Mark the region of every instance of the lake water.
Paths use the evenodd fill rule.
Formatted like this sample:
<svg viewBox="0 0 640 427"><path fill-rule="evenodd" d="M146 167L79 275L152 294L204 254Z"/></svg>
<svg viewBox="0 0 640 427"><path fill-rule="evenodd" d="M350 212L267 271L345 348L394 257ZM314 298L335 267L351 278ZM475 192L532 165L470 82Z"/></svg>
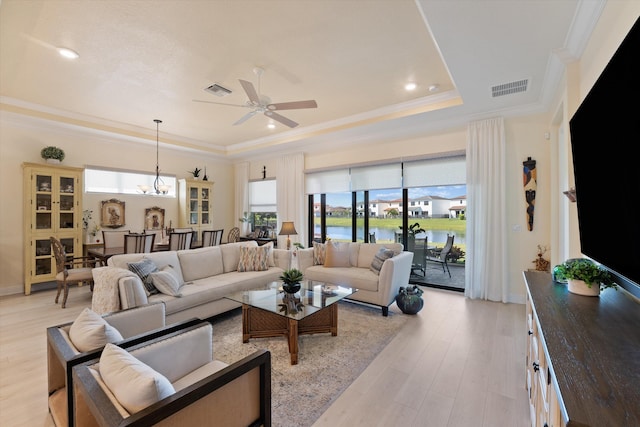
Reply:
<svg viewBox="0 0 640 427"><path fill-rule="evenodd" d="M455 236L454 244L466 244L465 233L457 231L454 232L449 230L427 230L426 235L428 243L445 243L447 238L447 234L454 234ZM370 227L370 232L375 233L377 242L396 242L396 230L385 228ZM351 227L331 227L327 227L327 235L333 239L345 241L343 240L351 241ZM363 229L359 229L358 236L364 236ZM417 235L418 238L425 238L425 233ZM319 235L319 228L315 230Z"/></svg>

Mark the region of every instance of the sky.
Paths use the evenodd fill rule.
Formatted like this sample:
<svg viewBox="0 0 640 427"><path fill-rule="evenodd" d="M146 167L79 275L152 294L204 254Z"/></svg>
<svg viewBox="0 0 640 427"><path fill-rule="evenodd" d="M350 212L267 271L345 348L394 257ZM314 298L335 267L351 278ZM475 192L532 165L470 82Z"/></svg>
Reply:
<svg viewBox="0 0 640 427"><path fill-rule="evenodd" d="M453 185L451 186L438 186L413 188L409 189L409 198L417 198L427 196L438 196L446 198L452 198L460 196L466 196L466 185ZM369 200L393 200L402 198L402 189L388 189L384 190L369 190ZM347 207L351 205L351 193L341 193L337 194L327 194L327 204L331 206L342 206Z"/></svg>

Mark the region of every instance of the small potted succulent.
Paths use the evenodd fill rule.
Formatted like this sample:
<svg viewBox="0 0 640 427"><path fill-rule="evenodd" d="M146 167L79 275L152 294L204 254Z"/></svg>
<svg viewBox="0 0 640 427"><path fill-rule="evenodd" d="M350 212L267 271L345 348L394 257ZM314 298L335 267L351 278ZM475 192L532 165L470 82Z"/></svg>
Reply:
<svg viewBox="0 0 640 427"><path fill-rule="evenodd" d="M47 146L41 150L41 157L49 163L59 163L65 158L65 154L63 150L57 147L53 146Z"/></svg>
<svg viewBox="0 0 640 427"><path fill-rule="evenodd" d="M415 285L409 285L406 287L400 287L399 292L395 299L398 306L403 313L408 314L416 314L423 308L424 302L422 298L423 290Z"/></svg>
<svg viewBox="0 0 640 427"><path fill-rule="evenodd" d="M588 259L584 258L578 258L574 259L570 259L559 265L554 269L554 273L558 280L566 279L568 282L568 290L573 293L582 295L595 296L599 295L600 291L610 287L617 290L617 285L611 273Z"/></svg>
<svg viewBox="0 0 640 427"><path fill-rule="evenodd" d="M283 290L287 293L294 293L300 290L301 286L300 283L303 279L303 273L299 270L295 268L290 268L292 269L285 270L279 278L283 283Z"/></svg>

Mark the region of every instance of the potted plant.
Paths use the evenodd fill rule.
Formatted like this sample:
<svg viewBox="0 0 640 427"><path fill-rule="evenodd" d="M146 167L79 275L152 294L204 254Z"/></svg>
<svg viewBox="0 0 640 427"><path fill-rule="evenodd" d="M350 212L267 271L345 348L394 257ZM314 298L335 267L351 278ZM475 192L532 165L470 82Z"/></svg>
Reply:
<svg viewBox="0 0 640 427"><path fill-rule="evenodd" d="M279 279L283 281L283 290L287 293L294 293L300 290L301 286L300 283L303 279L303 273L299 270L295 268L290 268L292 269L285 270L279 278Z"/></svg>
<svg viewBox="0 0 640 427"><path fill-rule="evenodd" d="M400 287L399 292L395 299L398 306L403 313L408 314L417 314L423 307L424 302L422 298L423 290L415 285L409 285L406 287Z"/></svg>
<svg viewBox="0 0 640 427"><path fill-rule="evenodd" d="M559 265L554 270L555 274L558 279L566 279L568 282L568 290L573 293L583 295L595 296L599 295L600 291L610 287L616 289L618 288L611 273L588 259L584 258L579 258L575 259L570 259Z"/></svg>
<svg viewBox="0 0 640 427"><path fill-rule="evenodd" d="M408 226L407 247L407 251L413 252L415 248L415 236L418 234L427 232L422 228L418 222ZM398 227L402 230L404 228L401 226Z"/></svg>
<svg viewBox="0 0 640 427"><path fill-rule="evenodd" d="M187 172L191 173L194 179L198 179L201 171L203 170L196 167L193 171L189 171Z"/></svg>
<svg viewBox="0 0 640 427"><path fill-rule="evenodd" d="M41 157L50 163L59 163L65 158L65 154L63 150L57 147L53 146L47 146L41 150Z"/></svg>

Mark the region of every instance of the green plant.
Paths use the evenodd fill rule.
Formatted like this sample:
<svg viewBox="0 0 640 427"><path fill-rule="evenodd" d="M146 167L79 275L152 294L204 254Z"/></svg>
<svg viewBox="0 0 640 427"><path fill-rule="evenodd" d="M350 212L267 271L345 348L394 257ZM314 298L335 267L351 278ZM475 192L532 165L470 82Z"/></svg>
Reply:
<svg viewBox="0 0 640 427"><path fill-rule="evenodd" d="M61 161L65 158L65 154L63 150L57 147L53 146L47 146L41 150L41 157L45 159L55 159Z"/></svg>
<svg viewBox="0 0 640 427"><path fill-rule="evenodd" d="M570 259L559 265L556 271L557 277L561 279L580 280L584 281L588 287L592 287L595 284L599 284L601 290L610 287L617 289L617 285L615 282L613 277L610 272L599 266L589 259L583 258L579 258L575 259Z"/></svg>
<svg viewBox="0 0 640 427"><path fill-rule="evenodd" d="M406 287L400 287L399 290L398 295L402 295L409 303L413 303L420 299L424 291L416 285L409 285Z"/></svg>
<svg viewBox="0 0 640 427"><path fill-rule="evenodd" d="M417 234L423 233L427 231L419 226L421 225L417 222L408 227L408 234L411 235L415 236ZM404 228L401 226L399 226L400 230Z"/></svg>
<svg viewBox="0 0 640 427"><path fill-rule="evenodd" d="M239 218L238 220L242 223L250 222L250 218L248 212L244 211L246 212L243 212L243 217Z"/></svg>
<svg viewBox="0 0 640 427"><path fill-rule="evenodd" d="M299 249L305 249L305 248L302 244L298 242L295 242L291 244Z"/></svg>
<svg viewBox="0 0 640 427"><path fill-rule="evenodd" d="M448 258L453 262L457 262L460 258L464 258L464 257L466 253L462 249L457 246L452 246L452 247L448 255Z"/></svg>
<svg viewBox="0 0 640 427"><path fill-rule="evenodd" d="M187 171L192 174L194 178L195 178L199 177L200 173L203 170L196 167L193 171Z"/></svg>
<svg viewBox="0 0 640 427"><path fill-rule="evenodd" d="M281 280L286 284L289 285L298 283L303 280L303 273L299 270L295 268L290 268L292 269L285 270L279 278Z"/></svg>

